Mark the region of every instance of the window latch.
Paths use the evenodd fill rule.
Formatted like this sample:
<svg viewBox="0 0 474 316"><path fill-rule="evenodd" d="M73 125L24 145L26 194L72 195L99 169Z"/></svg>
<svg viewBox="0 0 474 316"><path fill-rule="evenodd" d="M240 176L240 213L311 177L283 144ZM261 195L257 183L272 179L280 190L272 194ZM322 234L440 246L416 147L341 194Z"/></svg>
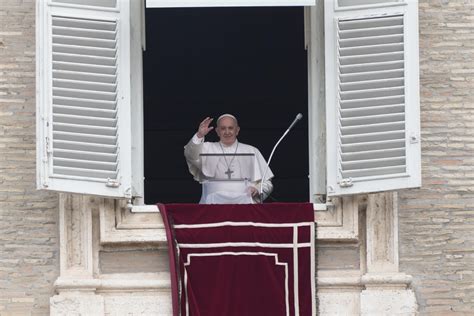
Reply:
<svg viewBox="0 0 474 316"><path fill-rule="evenodd" d="M415 133L412 133L410 136L410 143L413 144L418 143L419 141L419 135Z"/></svg>
<svg viewBox="0 0 474 316"><path fill-rule="evenodd" d="M349 187L353 186L352 178L348 178L346 179L342 179L339 183L340 187Z"/></svg>
<svg viewBox="0 0 474 316"><path fill-rule="evenodd" d="M116 188L120 186L120 182L116 180L111 180L113 179L108 178L106 184L107 188L108 187Z"/></svg>

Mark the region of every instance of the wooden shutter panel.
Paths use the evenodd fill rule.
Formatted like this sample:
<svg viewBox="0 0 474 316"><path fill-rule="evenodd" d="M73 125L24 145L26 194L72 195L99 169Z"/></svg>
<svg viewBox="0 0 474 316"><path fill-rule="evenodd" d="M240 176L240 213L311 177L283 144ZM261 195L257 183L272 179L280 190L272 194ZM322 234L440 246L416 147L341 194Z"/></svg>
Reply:
<svg viewBox="0 0 474 316"><path fill-rule="evenodd" d="M45 1L39 1L37 5L38 14L37 67L37 117L38 187L42 189L116 197L131 197L131 180L130 65L130 25L129 4L125 1L108 1L106 7L91 5L91 1L70 0L68 1L54 1L50 4Z"/></svg>
<svg viewBox="0 0 474 316"><path fill-rule="evenodd" d="M421 168L419 120L419 93L417 5L416 1L402 2L388 6L384 3L365 7L363 1L357 1L358 6L339 7L337 2L325 1L326 82L327 144L327 189L328 195L337 195L363 193L421 186Z"/></svg>

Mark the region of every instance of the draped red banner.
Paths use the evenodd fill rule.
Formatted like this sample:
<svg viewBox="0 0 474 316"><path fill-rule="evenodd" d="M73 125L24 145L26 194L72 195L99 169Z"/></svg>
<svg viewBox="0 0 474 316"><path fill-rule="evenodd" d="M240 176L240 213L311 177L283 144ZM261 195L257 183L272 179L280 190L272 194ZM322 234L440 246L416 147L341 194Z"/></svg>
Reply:
<svg viewBox="0 0 474 316"><path fill-rule="evenodd" d="M159 205L167 232L169 251L174 315L239 316L249 315L296 316L316 315L315 262L315 227L313 206L309 203L269 203L270 204L222 205L173 204Z"/></svg>

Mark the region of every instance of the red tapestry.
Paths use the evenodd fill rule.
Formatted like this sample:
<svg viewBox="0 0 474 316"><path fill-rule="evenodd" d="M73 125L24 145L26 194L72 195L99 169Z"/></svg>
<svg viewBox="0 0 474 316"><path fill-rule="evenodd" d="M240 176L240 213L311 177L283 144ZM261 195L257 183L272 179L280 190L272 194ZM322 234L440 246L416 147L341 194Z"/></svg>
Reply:
<svg viewBox="0 0 474 316"><path fill-rule="evenodd" d="M239 316L248 315L297 316L316 315L315 296L315 227L313 206L309 203L270 203L250 205L215 205L175 204L159 205L167 231L169 251L174 315Z"/></svg>

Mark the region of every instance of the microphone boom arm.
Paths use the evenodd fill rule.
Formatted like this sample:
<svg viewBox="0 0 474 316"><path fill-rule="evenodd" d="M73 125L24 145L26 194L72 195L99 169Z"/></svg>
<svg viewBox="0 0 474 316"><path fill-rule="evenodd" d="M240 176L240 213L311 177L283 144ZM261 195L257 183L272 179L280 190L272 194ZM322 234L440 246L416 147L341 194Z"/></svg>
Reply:
<svg viewBox="0 0 474 316"><path fill-rule="evenodd" d="M288 129L287 129L277 142L273 148L268 160L266 167L261 180L259 193L260 195L260 203L263 203L263 183L265 179L266 175L268 171L271 160L276 149L280 143L286 136L294 125L302 118L302 114L300 113L299 113Z"/></svg>

